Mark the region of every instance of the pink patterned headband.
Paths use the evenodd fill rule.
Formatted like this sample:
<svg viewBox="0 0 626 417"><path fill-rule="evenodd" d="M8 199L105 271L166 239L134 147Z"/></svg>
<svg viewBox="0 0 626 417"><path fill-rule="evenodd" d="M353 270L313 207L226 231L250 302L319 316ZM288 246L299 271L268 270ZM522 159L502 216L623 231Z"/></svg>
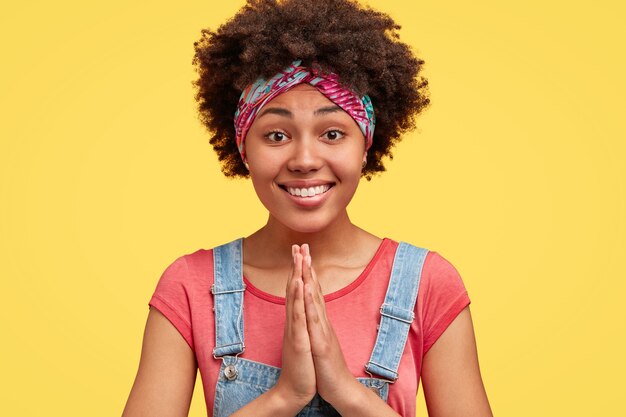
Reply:
<svg viewBox="0 0 626 417"><path fill-rule="evenodd" d="M260 78L246 88L242 93L240 97L234 119L236 135L236 142L243 161L246 162L244 146L244 141L249 129L261 108L276 96L302 83L307 83L314 86L325 96L340 107L356 121L366 139L366 151L372 144L375 122L374 110L371 100L367 95L359 97L354 93L339 84L337 75L333 73L323 75L313 70L300 66L301 60L295 60L291 65L268 80Z"/></svg>

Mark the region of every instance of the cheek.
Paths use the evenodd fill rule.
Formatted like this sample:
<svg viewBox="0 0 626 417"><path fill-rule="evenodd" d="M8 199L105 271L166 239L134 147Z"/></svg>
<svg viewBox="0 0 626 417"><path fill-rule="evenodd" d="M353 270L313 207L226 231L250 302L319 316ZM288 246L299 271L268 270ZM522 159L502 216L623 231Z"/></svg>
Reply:
<svg viewBox="0 0 626 417"><path fill-rule="evenodd" d="M257 198L266 209L271 211L273 206L275 202L275 198L274 191L271 184L266 180L254 175L251 175L252 184Z"/></svg>
<svg viewBox="0 0 626 417"><path fill-rule="evenodd" d="M259 196L264 195L270 192L270 184L273 180L274 176L268 170L264 169L254 168L251 164L250 169L250 177L252 181L253 186L256 192Z"/></svg>
<svg viewBox="0 0 626 417"><path fill-rule="evenodd" d="M360 179L363 161L363 150L355 149L354 151L348 152L338 152L330 155L330 160L335 172L339 175L350 177L355 176Z"/></svg>
<svg viewBox="0 0 626 417"><path fill-rule="evenodd" d="M249 166L249 170L251 177L255 177L260 181L269 177L275 177L281 165L280 155L275 152L268 152L262 148L258 148L254 146L251 146L246 148L246 155Z"/></svg>
<svg viewBox="0 0 626 417"><path fill-rule="evenodd" d="M255 154L253 158L248 158L250 178L254 189L257 196L261 202L266 208L273 203L276 192L281 191L274 182L279 173L280 169L276 162L269 158L257 158L261 155Z"/></svg>

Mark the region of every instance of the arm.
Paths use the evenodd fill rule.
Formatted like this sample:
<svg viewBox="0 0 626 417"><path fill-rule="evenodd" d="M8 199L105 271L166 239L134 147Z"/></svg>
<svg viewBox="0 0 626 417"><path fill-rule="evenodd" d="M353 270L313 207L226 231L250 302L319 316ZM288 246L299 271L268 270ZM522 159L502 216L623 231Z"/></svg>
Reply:
<svg viewBox="0 0 626 417"><path fill-rule="evenodd" d="M284 396L274 387L261 395L234 413L231 417L256 417L265 416L272 417L295 416L307 404L289 400L289 398Z"/></svg>
<svg viewBox="0 0 626 417"><path fill-rule="evenodd" d="M334 400L332 404L341 416L348 417L352 416L357 417L400 417L400 415L394 410L388 404L372 391L366 388L354 378L345 380L345 395Z"/></svg>
<svg viewBox="0 0 626 417"><path fill-rule="evenodd" d="M476 344L469 306L459 314L424 356L421 375L427 408L430 417L493 417L480 374Z"/></svg>
<svg viewBox="0 0 626 417"><path fill-rule="evenodd" d="M188 415L197 373L197 365L193 351L171 322L160 312L154 308L150 308L144 334L143 344L138 372L123 413L121 417L176 417Z"/></svg>

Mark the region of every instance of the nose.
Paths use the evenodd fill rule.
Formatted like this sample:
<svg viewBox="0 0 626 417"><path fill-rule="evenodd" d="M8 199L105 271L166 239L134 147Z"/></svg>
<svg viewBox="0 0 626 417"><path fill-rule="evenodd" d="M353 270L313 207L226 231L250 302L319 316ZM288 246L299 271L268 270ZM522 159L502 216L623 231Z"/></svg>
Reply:
<svg viewBox="0 0 626 417"><path fill-rule="evenodd" d="M292 151L288 162L287 167L290 171L303 173L314 172L320 169L323 164L323 160L319 142L312 136L302 136L294 141L291 151Z"/></svg>

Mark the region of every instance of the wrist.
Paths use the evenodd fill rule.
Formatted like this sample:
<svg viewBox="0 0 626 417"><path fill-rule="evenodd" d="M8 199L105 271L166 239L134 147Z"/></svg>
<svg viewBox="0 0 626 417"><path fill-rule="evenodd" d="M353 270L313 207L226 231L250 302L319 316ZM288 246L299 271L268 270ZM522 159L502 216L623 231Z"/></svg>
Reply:
<svg viewBox="0 0 626 417"><path fill-rule="evenodd" d="M303 409L310 401L310 399L300 398L292 393L284 389L278 383L266 393L273 406L272 407L276 412L276 416L288 415L293 416Z"/></svg>
<svg viewBox="0 0 626 417"><path fill-rule="evenodd" d="M351 374L350 378L343 381L343 382L337 385L342 388L330 393L326 393L326 396L322 395L325 401L329 403L342 415L346 415L351 414L352 411L358 409L367 398L368 389L355 379Z"/></svg>

